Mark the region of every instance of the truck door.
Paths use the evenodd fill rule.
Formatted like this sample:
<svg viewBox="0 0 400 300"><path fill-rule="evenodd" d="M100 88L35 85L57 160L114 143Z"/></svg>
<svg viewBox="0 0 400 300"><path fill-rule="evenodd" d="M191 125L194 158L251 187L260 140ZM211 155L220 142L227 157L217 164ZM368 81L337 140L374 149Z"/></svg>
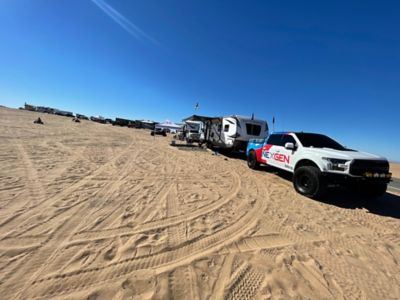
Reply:
<svg viewBox="0 0 400 300"><path fill-rule="evenodd" d="M280 143L282 138L282 134L271 134L268 139L266 143L263 145L262 152L262 159L269 165L281 168L279 161L276 160L276 154L280 152Z"/></svg>
<svg viewBox="0 0 400 300"><path fill-rule="evenodd" d="M296 142L292 135L286 134L284 134L281 139L280 146L279 156L277 156L278 159L282 169L284 169L288 171L293 171L294 167L294 155L296 154ZM294 149L286 149L285 146L286 143L292 143L295 147Z"/></svg>

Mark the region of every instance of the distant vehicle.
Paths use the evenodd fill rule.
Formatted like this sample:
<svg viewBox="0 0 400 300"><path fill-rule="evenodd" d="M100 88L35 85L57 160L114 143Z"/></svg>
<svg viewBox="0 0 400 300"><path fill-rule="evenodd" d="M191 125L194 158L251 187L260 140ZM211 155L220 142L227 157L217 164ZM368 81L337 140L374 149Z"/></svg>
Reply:
<svg viewBox="0 0 400 300"><path fill-rule="evenodd" d="M262 139L268 136L269 132L267 121L241 116L234 115L229 117L213 118L210 122L209 128L207 131L207 135L205 138L209 146L220 148L235 150L241 150L245 151L247 144L250 139Z"/></svg>
<svg viewBox="0 0 400 300"><path fill-rule="evenodd" d="M114 125L130 127L135 127L135 121L127 119L120 118L116 118L114 122L111 124Z"/></svg>
<svg viewBox="0 0 400 300"><path fill-rule="evenodd" d="M36 111L37 107L36 106L25 103L24 105L24 109L30 111Z"/></svg>
<svg viewBox="0 0 400 300"><path fill-rule="evenodd" d="M178 130L175 134L174 138L180 140L180 141L184 141L185 139L185 138L184 134L183 129L182 130Z"/></svg>
<svg viewBox="0 0 400 300"><path fill-rule="evenodd" d="M204 132L204 123L200 121L196 121L186 120L183 126L183 135L186 142L191 143L195 142L200 143L200 144L204 142L204 137L205 139Z"/></svg>
<svg viewBox="0 0 400 300"><path fill-rule="evenodd" d="M249 141L246 152L248 166L256 170L261 164L275 167L293 173L293 185L297 192L308 197L317 198L323 195L329 186L342 186L346 185L368 196L376 197L384 194L391 179L388 160L379 156L346 148L326 135L313 133L293 132L272 133L267 139L254 139Z"/></svg>
<svg viewBox="0 0 400 300"><path fill-rule="evenodd" d="M160 135L167 136L167 131L165 129L159 128L155 128L155 129L151 131L151 135L153 136L156 135Z"/></svg>
<svg viewBox="0 0 400 300"><path fill-rule="evenodd" d="M78 119L89 120L89 118L87 116L80 114L77 113L76 116Z"/></svg>
<svg viewBox="0 0 400 300"><path fill-rule="evenodd" d="M49 107L37 106L36 109L37 112L47 113L51 114L55 114L53 113L57 110Z"/></svg>
<svg viewBox="0 0 400 300"><path fill-rule="evenodd" d="M54 114L62 116L70 117L74 117L74 114L71 112L59 110L56 110L55 108L54 113Z"/></svg>
<svg viewBox="0 0 400 300"><path fill-rule="evenodd" d="M141 122L140 120L138 124L139 128L149 129L153 130L155 129L155 125L159 123L151 121L143 120Z"/></svg>
<svg viewBox="0 0 400 300"><path fill-rule="evenodd" d="M104 124L106 123L105 118L101 116L91 116L90 119L92 121Z"/></svg>

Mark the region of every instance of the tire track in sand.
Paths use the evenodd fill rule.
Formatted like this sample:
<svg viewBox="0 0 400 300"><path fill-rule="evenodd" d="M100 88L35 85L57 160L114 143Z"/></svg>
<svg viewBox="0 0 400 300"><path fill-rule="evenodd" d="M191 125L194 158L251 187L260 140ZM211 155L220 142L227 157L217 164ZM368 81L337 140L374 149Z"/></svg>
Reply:
<svg viewBox="0 0 400 300"><path fill-rule="evenodd" d="M28 254L24 260L7 274L0 283L5 292L3 295L6 298L24 297L24 293L40 273L42 268L46 266L45 262L50 260L57 254L57 249L61 248L64 241L70 238L83 220L82 216L82 212L88 213L96 206L90 207L90 203L83 202L78 204L67 210L62 212L63 216L54 230L42 244L34 251ZM87 180L83 179L77 184L68 188L54 197L44 200L41 204L50 201L62 200L64 198L68 198L69 194L75 190L83 186ZM97 174L101 174L101 171L109 167L109 164L130 150L130 146L122 151L108 163L96 170L95 174L89 176L94 179ZM101 188L96 194L100 192L110 190L115 181ZM19 278L27 276L31 278L25 283L20 281ZM14 291L18 291L20 296L14 295ZM39 206L36 206L32 213L36 212ZM28 269L23 265L30 265ZM53 218L58 218L61 216L53 216Z"/></svg>
<svg viewBox="0 0 400 300"><path fill-rule="evenodd" d="M133 141L127 148L123 150L115 157L105 164L101 166L94 171L88 175L84 177L74 184L68 187L62 191L50 197L43 197L43 199L35 205L25 209L18 213L18 215L11 220L14 222L7 224L10 226L14 224L18 219L26 214L33 215L40 214L42 211L42 207L49 203L54 203L57 201L67 197L82 188L83 188L92 181L95 181L97 175L98 177L101 173L112 165L114 161L118 160L121 156L129 152L134 143ZM37 223L33 225L23 224L15 227L12 231L7 233L7 235L0 238L1 240L7 237L12 236L16 234L20 235L26 232L32 228L25 228L28 226L37 226L41 224ZM40 223L43 224L50 220L44 220ZM21 232L17 231L19 230L24 230ZM27 219L27 217L24 218Z"/></svg>
<svg viewBox="0 0 400 300"><path fill-rule="evenodd" d="M241 181L240 176L235 172L230 173L232 176L233 188L227 195L224 199L221 199L201 208L183 215L176 215L161 219L153 221L146 222L141 224L140 227L135 229L125 228L112 229L99 231L82 232L74 234L77 242L81 240L92 240L108 238L113 238L117 236L122 235L127 236L137 234L145 231L149 231L171 226L176 225L184 221L189 221L216 210L225 205L234 198L236 197L241 188ZM99 233L101 233L101 238L99 238Z"/></svg>
<svg viewBox="0 0 400 300"><path fill-rule="evenodd" d="M52 297L62 295L76 290L83 289L96 285L115 280L130 273L148 269L154 269L157 274L166 272L187 264L196 259L206 256L219 250L227 244L231 243L248 232L250 229L255 227L258 221L256 217L258 211L262 209L263 201L258 200L254 202L252 208L238 220L234 222L227 227L213 234L185 244L178 248L153 255L149 255L138 258L131 258L115 262L105 266L92 268L51 276L36 280L30 288L31 297Z"/></svg>

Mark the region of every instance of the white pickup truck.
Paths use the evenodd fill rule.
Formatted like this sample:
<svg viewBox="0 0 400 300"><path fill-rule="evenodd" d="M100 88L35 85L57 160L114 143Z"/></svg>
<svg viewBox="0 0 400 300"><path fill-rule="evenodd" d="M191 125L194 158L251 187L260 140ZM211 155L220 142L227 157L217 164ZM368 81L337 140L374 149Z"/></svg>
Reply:
<svg viewBox="0 0 400 300"><path fill-rule="evenodd" d="M327 186L346 185L356 189L366 195L376 197L384 194L391 179L391 173L389 173L389 164L386 158L371 154L348 149L327 136L321 134L298 132L278 132L270 135L265 140L250 140L246 150L248 166L253 169L258 168L260 164L272 166L293 173L293 184L296 191L311 198L317 198L325 194Z"/></svg>

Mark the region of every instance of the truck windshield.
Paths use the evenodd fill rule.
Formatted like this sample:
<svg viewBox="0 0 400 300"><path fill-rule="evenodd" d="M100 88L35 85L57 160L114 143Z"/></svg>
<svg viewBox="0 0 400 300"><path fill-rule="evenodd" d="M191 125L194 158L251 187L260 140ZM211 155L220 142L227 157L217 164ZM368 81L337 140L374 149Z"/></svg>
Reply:
<svg viewBox="0 0 400 300"><path fill-rule="evenodd" d="M298 133L296 134L301 143L304 147L326 148L328 148L337 150L348 151L352 151L348 149L347 149L343 146L334 140L327 136L321 134L307 133Z"/></svg>

